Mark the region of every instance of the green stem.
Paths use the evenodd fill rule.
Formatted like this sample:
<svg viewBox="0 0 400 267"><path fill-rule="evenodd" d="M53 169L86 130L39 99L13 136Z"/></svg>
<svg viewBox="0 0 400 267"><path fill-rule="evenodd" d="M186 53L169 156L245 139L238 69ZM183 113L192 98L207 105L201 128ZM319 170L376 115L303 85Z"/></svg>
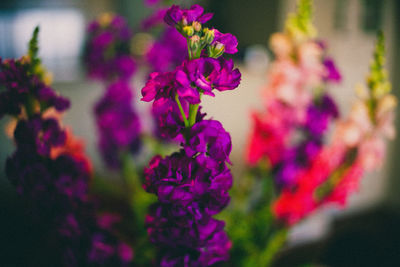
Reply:
<svg viewBox="0 0 400 267"><path fill-rule="evenodd" d="M187 46L188 52L189 60L192 60L192 55L190 47L190 41L188 37L187 40Z"/></svg>
<svg viewBox="0 0 400 267"><path fill-rule="evenodd" d="M287 240L288 230L287 228L281 228L276 231L273 235L269 241L265 250L261 253L258 266L263 266L267 267L272 265L271 264L277 252L282 248L286 241Z"/></svg>
<svg viewBox="0 0 400 267"><path fill-rule="evenodd" d="M189 109L189 127L193 126L195 124L198 110L199 108L199 104L190 104Z"/></svg>
<svg viewBox="0 0 400 267"><path fill-rule="evenodd" d="M185 125L185 127L189 127L189 123L187 118L180 101L179 98L178 94L175 94L175 100L177 104L181 114L183 120Z"/></svg>
<svg viewBox="0 0 400 267"><path fill-rule="evenodd" d="M199 104L190 104L189 107L189 127L193 126L196 122L196 118L197 116L198 110L200 106ZM200 100L204 92L200 92L199 98Z"/></svg>

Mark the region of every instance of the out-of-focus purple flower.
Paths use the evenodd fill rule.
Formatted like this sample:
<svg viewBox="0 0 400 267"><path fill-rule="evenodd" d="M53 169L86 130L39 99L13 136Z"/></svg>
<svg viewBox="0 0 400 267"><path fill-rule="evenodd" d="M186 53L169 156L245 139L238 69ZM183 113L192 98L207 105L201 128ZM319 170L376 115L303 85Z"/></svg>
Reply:
<svg viewBox="0 0 400 267"><path fill-rule="evenodd" d="M305 126L308 132L313 136L318 136L322 134L327 129L329 122L331 118L335 118L339 115L337 107L332 98L326 94L316 101L318 102L308 107L307 113L306 124Z"/></svg>
<svg viewBox="0 0 400 267"><path fill-rule="evenodd" d="M218 162L222 162L229 161L229 156L232 148L231 139L229 133L225 131L222 125L219 121L211 120L203 120L193 125L191 129L190 128L190 133L184 146L185 151L189 157L193 156L197 153L202 153Z"/></svg>
<svg viewBox="0 0 400 267"><path fill-rule="evenodd" d="M151 66L153 71L159 72L163 72L170 71L183 62L187 57L187 43L185 38L174 28L167 28L164 32L160 38L160 40L155 42L149 49L146 55L147 60Z"/></svg>
<svg viewBox="0 0 400 267"><path fill-rule="evenodd" d="M203 14L204 10L201 6L197 5L193 5L190 9L182 9L178 6L177 5L173 5L168 9L164 18L165 22L169 25L171 26L175 26L177 24L187 25L190 24L195 21L202 23L204 23L208 21L212 18L213 14L211 13L207 13Z"/></svg>
<svg viewBox="0 0 400 267"><path fill-rule="evenodd" d="M140 146L140 142L141 126L140 121L132 105L132 94L131 89L127 83L122 81L119 81L109 86L106 93L95 106L96 121L100 136L100 149L107 164L111 167L119 167L120 163L119 154L123 151L137 152Z"/></svg>
<svg viewBox="0 0 400 267"><path fill-rule="evenodd" d="M212 43L211 44L211 45L216 46L223 45L224 49L224 52L228 54L234 54L238 52L237 48L238 44L237 38L233 35L229 33L224 34L224 33L219 32L217 29L213 29L214 33L214 38Z"/></svg>
<svg viewBox="0 0 400 267"><path fill-rule="evenodd" d="M160 10L155 10L154 13L153 13L141 22L141 25L142 29L146 31L153 27L157 26L158 25L164 25L164 18L167 11L167 9L158 9Z"/></svg>
<svg viewBox="0 0 400 267"><path fill-rule="evenodd" d="M176 206L171 206L167 204L154 204L146 218L150 241L157 245L162 253L159 261L161 266L165 267L178 266L193 266L198 267L205 266L209 266L219 261L226 261L229 257L229 251L231 244L226 234L223 230L224 222L212 218L208 216L200 218L191 212Z"/></svg>
<svg viewBox="0 0 400 267"><path fill-rule="evenodd" d="M25 150L29 150L34 151L40 155L45 156L49 156L51 147L54 147L63 145L66 139L66 135L65 131L61 129L58 123L55 119L42 119L39 115L35 115L29 120L20 120L14 132L14 137L19 147Z"/></svg>
<svg viewBox="0 0 400 267"><path fill-rule="evenodd" d="M338 117L338 110L336 105L333 100L329 95L326 94L315 100L308 108L306 120L302 130L305 138L299 143L293 147L288 148L285 152L280 162L274 167L275 181L279 187L291 188L291 187L296 185L298 174L301 170L308 167L311 161L319 152L322 146L322 140L324 132L328 129L329 124L331 120Z"/></svg>
<svg viewBox="0 0 400 267"><path fill-rule="evenodd" d="M102 80L123 79L129 79L134 74L136 67L133 57L130 54L130 42L132 35L132 33L124 18L120 16L111 16L110 21L100 22L100 19L91 23L88 28L89 36L85 47L84 60L87 67L88 75L93 78Z"/></svg>
<svg viewBox="0 0 400 267"><path fill-rule="evenodd" d="M19 60L9 59L3 61L0 57L0 86L4 87L6 90L0 93L0 119L4 114L15 115L19 115L21 111L21 106L27 105L28 101L32 101L36 100L47 108L54 107L59 111L63 111L69 108L70 103L67 99L56 94L53 89L45 84L38 75L33 74L31 69L32 67L29 60L25 58L17 59Z"/></svg>
<svg viewBox="0 0 400 267"><path fill-rule="evenodd" d="M148 6L152 6L157 4L162 0L145 0L145 4Z"/></svg>
<svg viewBox="0 0 400 267"><path fill-rule="evenodd" d="M326 71L326 73L323 80L335 82L340 82L342 78L342 77L334 62L335 61L331 58L328 57L324 59L323 63L325 67Z"/></svg>

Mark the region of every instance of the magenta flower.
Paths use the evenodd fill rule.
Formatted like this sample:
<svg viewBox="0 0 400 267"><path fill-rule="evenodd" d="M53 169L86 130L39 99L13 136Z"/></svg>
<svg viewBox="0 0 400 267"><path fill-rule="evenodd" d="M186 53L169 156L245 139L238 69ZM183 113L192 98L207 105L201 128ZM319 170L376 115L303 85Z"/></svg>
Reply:
<svg viewBox="0 0 400 267"><path fill-rule="evenodd" d="M195 21L202 23L204 23L208 21L213 17L213 13L209 13L203 14L204 10L201 6L197 5L193 5L190 9L181 9L178 5L174 5L168 9L164 19L167 24L171 26L175 26L177 24L187 25L190 24Z"/></svg>
<svg viewBox="0 0 400 267"><path fill-rule="evenodd" d="M122 79L129 80L136 70L135 62L130 53L130 41L132 36L132 32L124 18L120 16L113 16L110 22L105 25L102 24L97 20L91 23L88 28L89 37L85 45L84 59L89 77L96 79L108 81L115 79Z"/></svg>
<svg viewBox="0 0 400 267"><path fill-rule="evenodd" d="M185 61L181 67L178 67L176 77L177 78L178 90L191 93L193 98L197 99L198 93L192 92L193 84L204 93L204 94L214 96L213 89L216 89L222 91L235 89L240 84L241 75L238 69L233 70L233 61L231 60L207 58L200 58L195 60Z"/></svg>
<svg viewBox="0 0 400 267"><path fill-rule="evenodd" d="M190 157L194 156L197 153L201 153L206 156L210 157L218 162L229 162L229 155L231 151L232 147L231 140L229 133L225 131L220 122L215 120L204 120L197 123L191 128L189 137L187 142L184 147L186 154Z"/></svg>
<svg viewBox="0 0 400 267"><path fill-rule="evenodd" d="M133 98L130 86L125 82L120 81L110 85L104 95L95 106L96 120L97 126L99 130L100 138L99 146L106 163L111 167L115 168L120 166L120 161L119 154L123 151L128 151L135 154L140 148L140 142L141 126L140 121L133 107L132 102Z"/></svg>
<svg viewBox="0 0 400 267"><path fill-rule="evenodd" d="M38 75L33 74L31 70L31 64L24 59L13 60L15 59L3 60L0 57L0 84L6 89L0 93L0 119L4 114L19 115L21 111L21 107L27 103L29 97L34 97L46 107L54 107L59 111L63 111L69 108L70 103L69 100L56 94L54 90L45 84Z"/></svg>
<svg viewBox="0 0 400 267"><path fill-rule="evenodd" d="M146 55L146 59L151 66L153 71L160 72L170 71L183 62L187 57L187 44L186 40L175 28L169 27L164 32L160 38L160 40L155 42L149 49Z"/></svg>
<svg viewBox="0 0 400 267"><path fill-rule="evenodd" d="M216 29L213 29L214 31L215 36L213 41L211 44L211 45L216 46L223 45L224 49L224 52L230 54L234 54L238 52L237 48L238 44L237 38L233 35L229 33L224 34L220 32Z"/></svg>
<svg viewBox="0 0 400 267"><path fill-rule="evenodd" d="M325 58L323 63L325 67L326 71L326 73L323 80L335 82L340 82L342 78L341 74L340 73L335 64L334 60L332 58L326 57L328 58Z"/></svg>

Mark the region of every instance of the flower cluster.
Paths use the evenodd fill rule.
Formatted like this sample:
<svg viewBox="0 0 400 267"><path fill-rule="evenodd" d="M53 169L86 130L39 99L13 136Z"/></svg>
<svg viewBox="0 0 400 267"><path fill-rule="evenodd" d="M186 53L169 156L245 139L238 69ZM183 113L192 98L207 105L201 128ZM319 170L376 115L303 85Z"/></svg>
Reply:
<svg viewBox="0 0 400 267"><path fill-rule="evenodd" d="M88 75L93 78L101 80L120 79L128 80L134 73L136 68L135 62L130 53L130 42L132 37L132 33L126 22L122 17L105 13L89 25L88 30L89 34L85 49L84 58L85 65L86 63Z"/></svg>
<svg viewBox="0 0 400 267"><path fill-rule="evenodd" d="M297 174L308 167L313 158L317 155L323 145L324 133L328 130L330 122L338 117L338 111L334 101L325 91L326 85L330 82L338 82L341 77L331 58L326 55L326 45L322 42L315 40L315 30L311 23L311 8L308 1L300 1L298 13L291 16L286 25L286 32L272 35L270 45L275 57L268 75L268 83L265 89L265 106L266 112L253 114L255 125L247 151L247 160L250 165L254 166L266 160L272 171L275 182L279 189L296 187L297 181Z"/></svg>
<svg viewBox="0 0 400 267"><path fill-rule="evenodd" d="M320 206L327 203L335 203L345 207L349 195L358 189L359 182L364 172L374 170L380 167L385 153L385 146L384 139L393 138L395 134L393 125L394 111L397 101L395 97L390 93L390 84L387 79L383 64L384 60L384 43L383 36L379 34L374 59L371 68L371 74L367 77L368 91L363 87L358 87L359 100L355 103L347 119L339 121L331 144L324 147L312 161L309 169L299 173L297 186L295 190L284 190L274 205L274 212L278 218L285 221L289 224L295 223Z"/></svg>
<svg viewBox="0 0 400 267"><path fill-rule="evenodd" d="M40 69L40 62L32 62L31 56L25 56L18 60L10 59L4 60L0 59L0 84L6 89L0 93L0 118L6 114L17 116L24 111L20 108L23 106L27 106L31 108L24 110L27 112L34 112L31 107L36 105L56 108L59 112L63 111L68 108L70 104L68 100L63 97L56 94L49 86L49 84L51 77L45 74L43 70ZM32 71L38 74L36 75L32 75Z"/></svg>
<svg viewBox="0 0 400 267"><path fill-rule="evenodd" d="M106 163L111 167L120 167L120 153L125 152L129 152L133 153L137 152L140 147L140 138L141 126L139 118L132 108L132 92L129 84L123 81L119 81L110 85L101 99L97 102L95 107L96 123L98 127L100 136L99 141L99 147Z"/></svg>
<svg viewBox="0 0 400 267"><path fill-rule="evenodd" d="M152 73L142 91L143 101L153 101L153 109L157 117L158 126L162 136L179 140L182 146L180 151L164 158L155 155L145 170L144 190L157 196L159 201L152 206L146 219L146 223L150 239L159 249L159 266L209 266L217 262L227 260L229 256L228 252L231 244L224 230L224 222L214 219L213 216L221 211L230 201L228 191L232 185L232 176L227 166L232 145L230 136L218 121L204 119L205 115L201 112L200 104L202 95L214 96L214 89L219 91L232 90L239 85L241 76L239 70L234 69L233 62L222 57L224 51L232 52L236 51L237 40L232 34L220 36L218 30L203 28L202 24L211 18L212 14L203 14L204 9L196 5L186 10L174 5L167 11L164 19L169 25L173 26L187 39L189 46L189 55L187 60L170 72Z"/></svg>
<svg viewBox="0 0 400 267"><path fill-rule="evenodd" d="M101 80L108 86L102 97L95 104L94 111L99 135L98 146L105 162L110 168L121 168L121 156L126 153L134 153L138 152L141 144L140 136L141 132L141 124L138 116L133 106L133 93L129 83L135 71L135 63L133 57L130 52L130 43L132 36L130 28L122 17L105 13L96 20L90 23L88 29L89 37L86 45L85 60L89 77L96 78Z"/></svg>
<svg viewBox="0 0 400 267"><path fill-rule="evenodd" d="M71 131L61 125L59 110L65 110L69 102L55 93L49 84L44 85L45 72L37 56L37 44L38 28L36 28L30 44L29 55L15 61L9 60L3 61L0 72L1 80L0 85L5 87L6 92L0 96L0 102L11 101L16 108L12 110L4 110L9 115L17 115L18 120L14 132L16 151L6 162L6 175L19 194L30 203L30 213L39 223L49 225L48 237L57 240L57 247L64 251L58 259L63 266L100 265L109 262L123 262L128 263L132 257L127 257L129 247L115 237L111 229L101 229L96 220L96 214L88 194L89 184L92 175L91 165L84 153L82 143L73 136ZM119 247L123 247L124 251L120 253ZM12 98L8 99L9 94Z"/></svg>

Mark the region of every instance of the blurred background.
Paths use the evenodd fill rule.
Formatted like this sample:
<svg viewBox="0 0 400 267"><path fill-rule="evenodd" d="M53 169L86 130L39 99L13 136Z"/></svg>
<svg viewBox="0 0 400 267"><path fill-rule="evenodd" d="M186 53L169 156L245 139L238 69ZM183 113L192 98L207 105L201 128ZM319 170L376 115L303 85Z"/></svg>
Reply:
<svg viewBox="0 0 400 267"><path fill-rule="evenodd" d="M140 0L1 0L0 5L0 58L18 58L26 52L27 43L35 26L40 25L40 54L46 67L54 74L54 88L71 99L72 105L63 122L72 126L76 135L83 138L95 167L101 170L101 161L96 149L96 135L92 107L101 94L104 87L99 83L86 81L80 57L85 39L85 29L88 22L103 12L113 12L123 15L134 29L149 12ZM381 172L372 173L362 180L360 192L352 197L349 208L345 211L328 208L319 212L293 230L291 234L291 243L278 262L283 266L291 266L290 261L317 258L321 263L336 266L387 266L373 264L367 259L374 253L382 258L400 257L399 237L400 183L398 158L400 154L400 138L391 144L385 167ZM243 157L250 126L249 114L253 110L262 109L260 98L269 62L268 39L271 33L282 30L286 15L295 9L295 0L203 0L194 2L204 5L207 10L215 13L212 25L224 32L230 32L237 36L239 41L239 52L235 61L243 75L241 86L237 90L219 95L212 99L205 98L204 109L212 117L221 121L233 138L233 172L235 179L240 179L243 172ZM364 82L372 54L376 30L383 29L386 35L387 63L395 94L399 96L400 78L400 0L315 0L315 22L320 38L327 41L329 50L343 75L342 83L329 89L338 101L343 116L347 113L355 96L353 89L357 83ZM0 130L0 221L18 206L18 200L13 189L4 176L4 162L13 150L12 141ZM144 74L136 77L134 81L138 100L145 79ZM145 114L150 105L146 103L138 103L140 111ZM4 130L7 120L1 120L0 127ZM353 265L346 265L350 259L357 259ZM341 262L338 258L346 259L347 263ZM362 250L354 252L355 247Z"/></svg>

